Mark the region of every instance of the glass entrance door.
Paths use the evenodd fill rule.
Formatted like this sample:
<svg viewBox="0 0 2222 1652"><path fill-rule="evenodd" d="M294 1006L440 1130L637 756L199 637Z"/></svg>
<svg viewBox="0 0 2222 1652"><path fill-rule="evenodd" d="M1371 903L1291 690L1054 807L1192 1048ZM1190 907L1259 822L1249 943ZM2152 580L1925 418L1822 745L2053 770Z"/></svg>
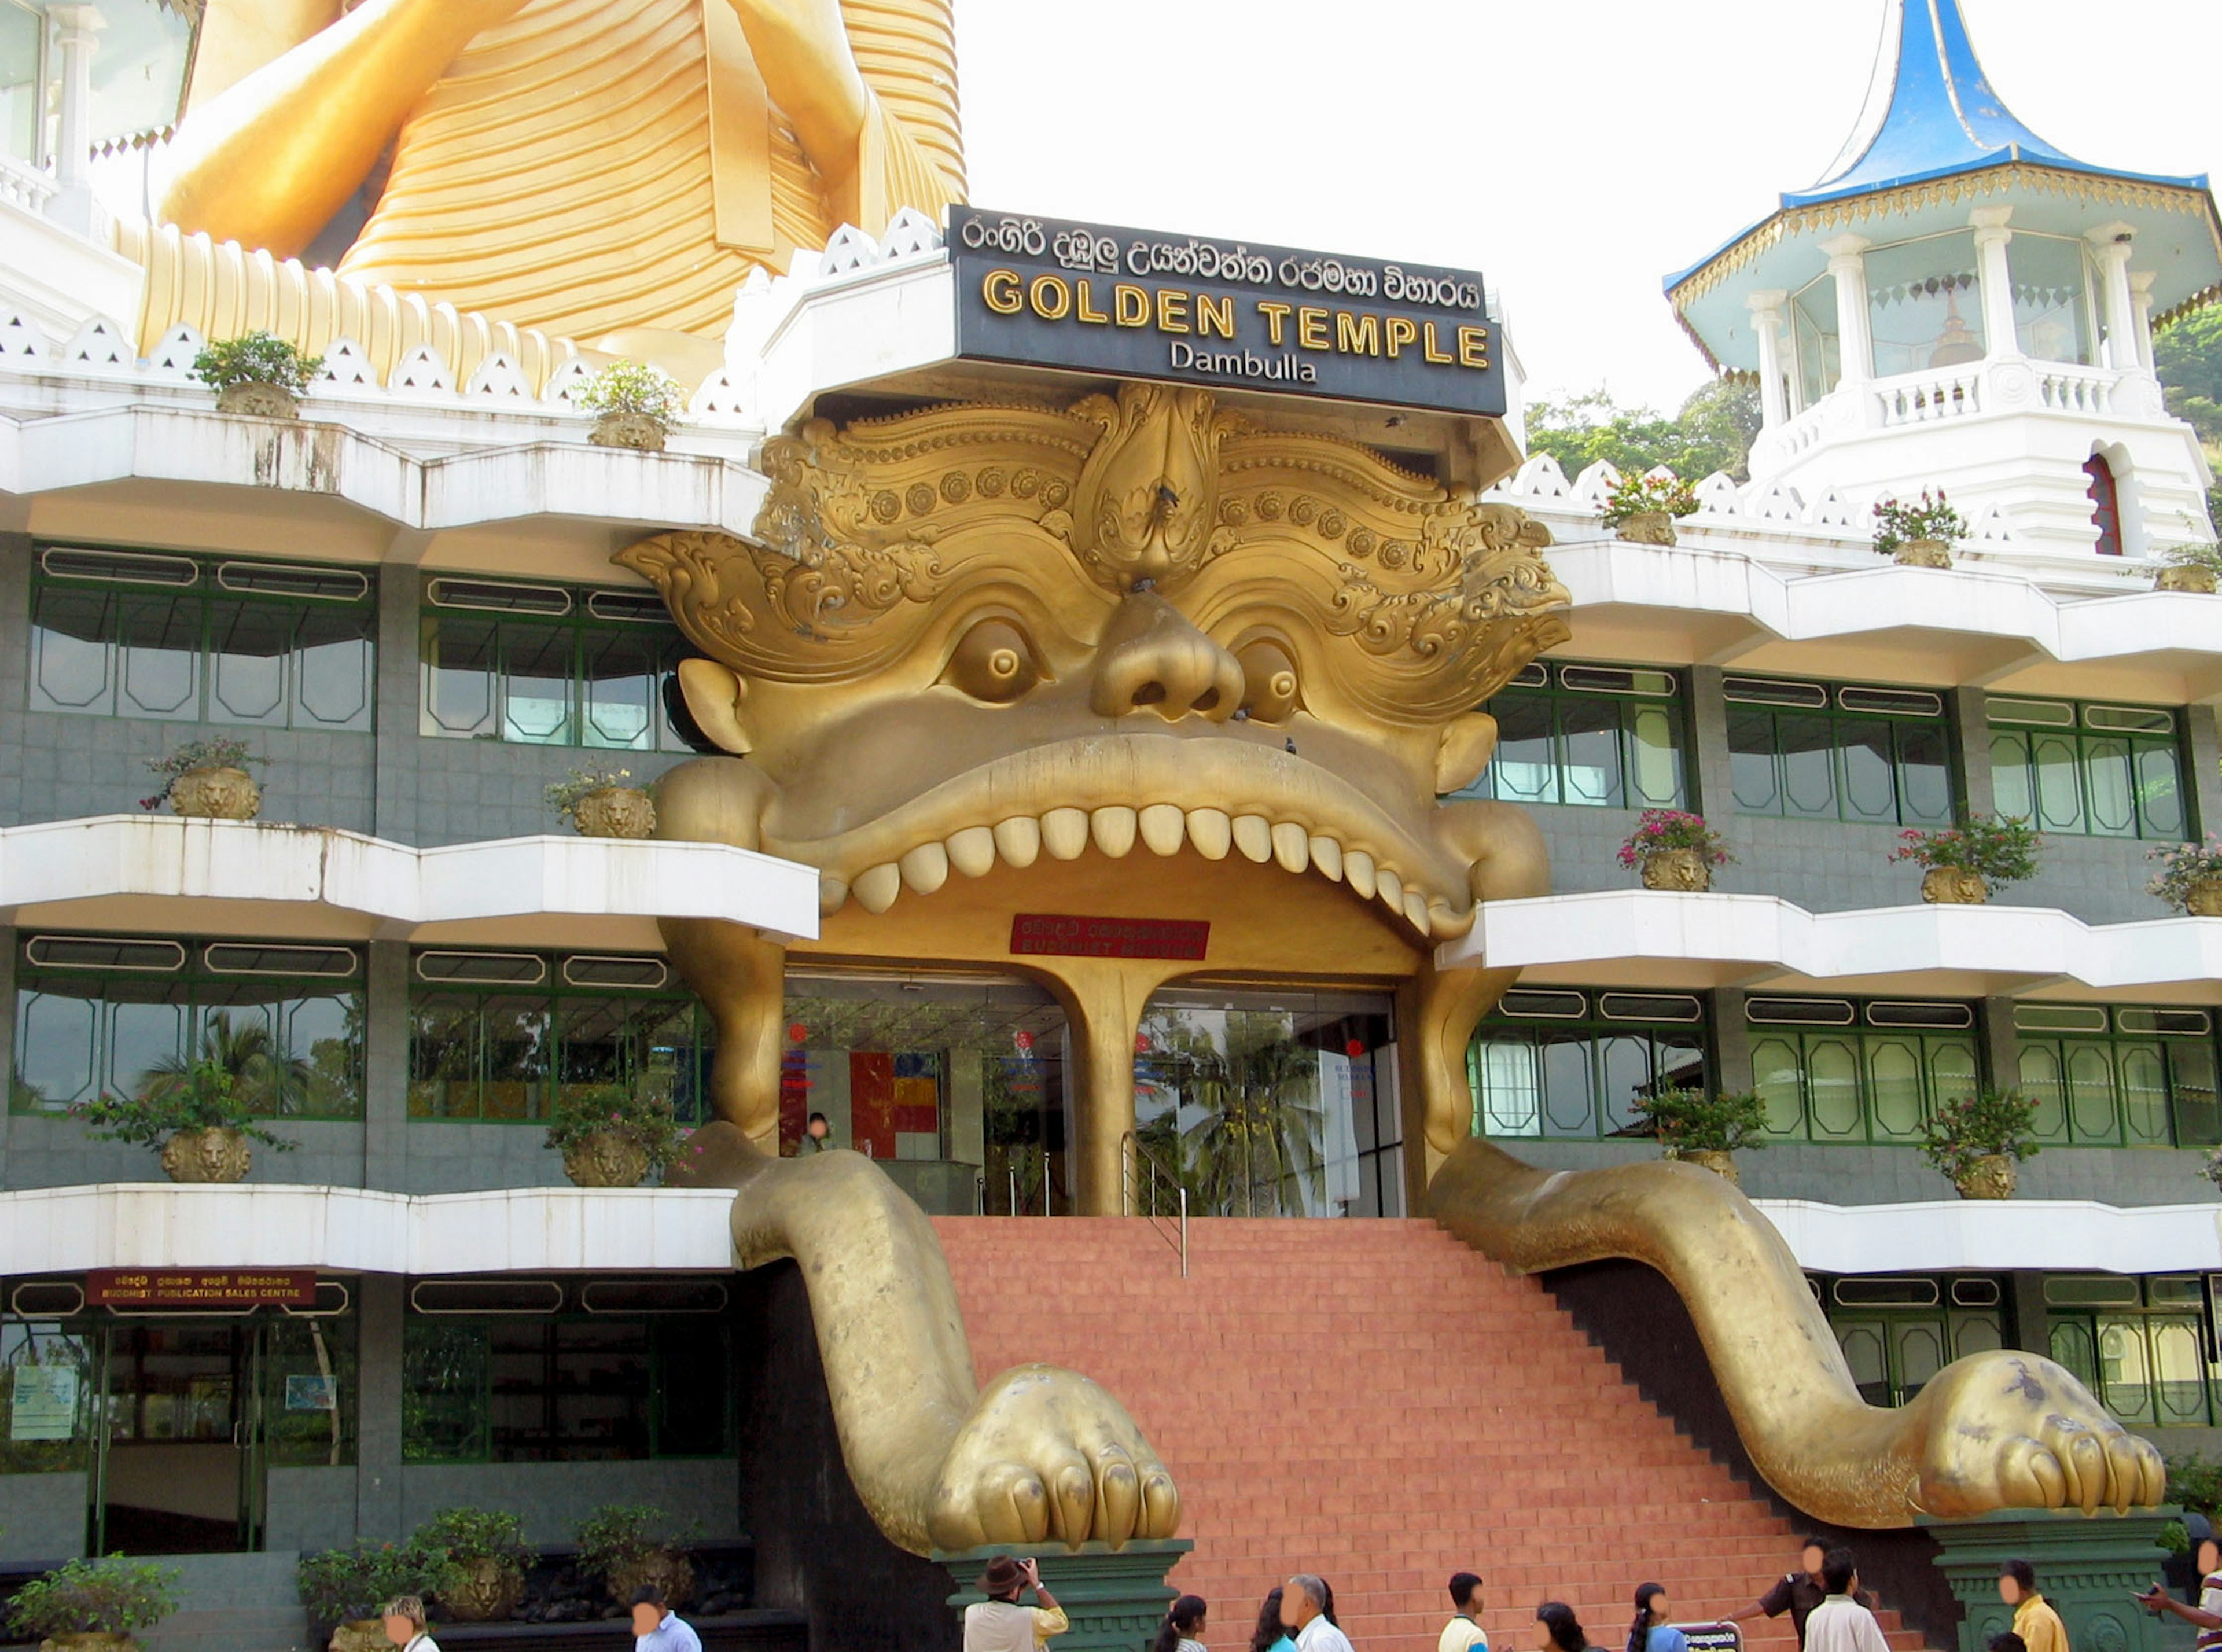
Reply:
<svg viewBox="0 0 2222 1652"><path fill-rule="evenodd" d="M261 1521L256 1332L251 1321L166 1324L120 1323L106 1328L90 1537L93 1553L171 1554L240 1551L259 1547Z"/></svg>

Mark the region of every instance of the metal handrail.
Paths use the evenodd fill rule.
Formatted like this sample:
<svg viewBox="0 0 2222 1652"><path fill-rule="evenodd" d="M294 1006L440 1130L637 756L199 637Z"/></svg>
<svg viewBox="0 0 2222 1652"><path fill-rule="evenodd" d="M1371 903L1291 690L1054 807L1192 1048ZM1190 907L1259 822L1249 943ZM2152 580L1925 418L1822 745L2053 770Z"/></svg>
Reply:
<svg viewBox="0 0 2222 1652"><path fill-rule="evenodd" d="M1121 1137L1125 1204L1127 1214L1144 1215L1177 1252L1183 1278L1189 1277L1188 1192L1171 1167L1131 1130ZM1158 1186L1161 1180L1171 1195L1177 1196L1177 1236L1158 1224L1174 1219L1171 1209L1161 1217L1158 1206ZM1144 1202L1142 1184L1146 1184L1148 1209L1140 1209Z"/></svg>

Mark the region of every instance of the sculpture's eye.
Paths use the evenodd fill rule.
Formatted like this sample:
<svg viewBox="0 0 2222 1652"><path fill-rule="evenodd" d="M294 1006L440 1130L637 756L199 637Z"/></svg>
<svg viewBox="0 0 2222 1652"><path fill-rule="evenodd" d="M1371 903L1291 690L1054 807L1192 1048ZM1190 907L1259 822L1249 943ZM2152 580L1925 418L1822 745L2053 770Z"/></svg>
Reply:
<svg viewBox="0 0 2222 1652"><path fill-rule="evenodd" d="M955 650L940 680L974 698L993 703L1007 703L1021 696L1042 679L1031 643L1018 627L1002 619L987 619L970 627Z"/></svg>
<svg viewBox="0 0 2222 1652"><path fill-rule="evenodd" d="M1300 696L1297 672L1294 660L1284 644L1268 638L1247 643L1236 655L1244 675L1244 697L1241 709L1251 720L1277 724L1286 719L1299 705Z"/></svg>

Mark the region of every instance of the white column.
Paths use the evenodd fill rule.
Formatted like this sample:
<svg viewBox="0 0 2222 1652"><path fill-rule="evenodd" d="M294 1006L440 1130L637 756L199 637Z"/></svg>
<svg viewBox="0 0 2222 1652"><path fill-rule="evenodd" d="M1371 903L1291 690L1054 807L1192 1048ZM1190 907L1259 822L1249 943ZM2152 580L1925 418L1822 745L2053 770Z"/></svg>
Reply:
<svg viewBox="0 0 2222 1652"><path fill-rule="evenodd" d="M2134 318L2134 335L2141 365L2149 372L2156 370L2154 355L2151 322L2152 292L2157 273L2150 271L2131 271L2128 275Z"/></svg>
<svg viewBox="0 0 2222 1652"><path fill-rule="evenodd" d="M97 45L97 32L107 25L97 6L90 3L49 5L46 14L55 28L55 43L61 55L61 84L54 173L57 184L65 189L89 184L90 118L90 61Z"/></svg>
<svg viewBox="0 0 2222 1652"><path fill-rule="evenodd" d="M1827 255L1836 300L1841 362L1839 386L1867 383L1874 375L1863 253L1870 243L1866 237L1847 233L1821 243L1820 249Z"/></svg>
<svg viewBox="0 0 2222 1652"><path fill-rule="evenodd" d="M2006 227L2012 208L2002 205L1975 208L1969 214L1977 254L1981 305L1986 333L1986 355L1992 359L2021 355L2014 317L2007 248L2012 232Z"/></svg>
<svg viewBox="0 0 2222 1652"><path fill-rule="evenodd" d="M1771 428L1785 422L1787 413L1784 387L1781 342L1786 292L1779 289L1754 292L1745 298L1757 343L1762 409L1762 428Z"/></svg>
<svg viewBox="0 0 2222 1652"><path fill-rule="evenodd" d="M2103 225L2087 232L2087 239L2093 243L2103 273L2107 365L2119 371L2141 366L2135 339L2134 310L2126 270L2132 250L2133 227L2122 222Z"/></svg>

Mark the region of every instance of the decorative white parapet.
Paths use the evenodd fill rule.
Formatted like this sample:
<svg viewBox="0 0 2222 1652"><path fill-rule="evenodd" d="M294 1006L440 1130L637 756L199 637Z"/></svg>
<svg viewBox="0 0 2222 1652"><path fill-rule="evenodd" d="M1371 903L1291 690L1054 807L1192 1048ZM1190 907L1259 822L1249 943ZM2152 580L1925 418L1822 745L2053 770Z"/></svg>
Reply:
<svg viewBox="0 0 2222 1652"><path fill-rule="evenodd" d="M1825 983L1839 992L1869 985L1897 993L2021 994L2041 989L2052 996L2134 997L2199 1003L2222 1002L2222 920L2183 917L2093 926L2056 908L2005 906L1914 906L1815 914L1776 897L1757 895L1618 890L1484 903L1469 935L1438 948L1439 967L1519 967L1537 982L1641 986L1765 986Z"/></svg>
<svg viewBox="0 0 2222 1652"><path fill-rule="evenodd" d="M2030 1270L2134 1274L2222 1268L2222 1207L2213 1203L2120 1208L2086 1201L2018 1198L2009 1201L1947 1201L1839 1207L1805 1200L1756 1199L1805 1269L1832 1273Z"/></svg>
<svg viewBox="0 0 2222 1652"><path fill-rule="evenodd" d="M728 1269L734 1265L730 1223L732 1191L715 1189L528 1189L416 1197L356 1189L277 1184L104 1184L0 1193L0 1276L73 1272L108 1267L292 1267L402 1275Z"/></svg>
<svg viewBox="0 0 2222 1652"><path fill-rule="evenodd" d="M420 849L334 828L120 814L0 828L0 920L20 924L148 924L148 903L243 903L273 938L290 933L330 934L334 929L401 939L440 926L553 916L635 919L679 917L720 920L788 938L815 938L819 923L819 875L813 867L718 844L537 836ZM115 903L126 899L135 916L118 918Z"/></svg>

